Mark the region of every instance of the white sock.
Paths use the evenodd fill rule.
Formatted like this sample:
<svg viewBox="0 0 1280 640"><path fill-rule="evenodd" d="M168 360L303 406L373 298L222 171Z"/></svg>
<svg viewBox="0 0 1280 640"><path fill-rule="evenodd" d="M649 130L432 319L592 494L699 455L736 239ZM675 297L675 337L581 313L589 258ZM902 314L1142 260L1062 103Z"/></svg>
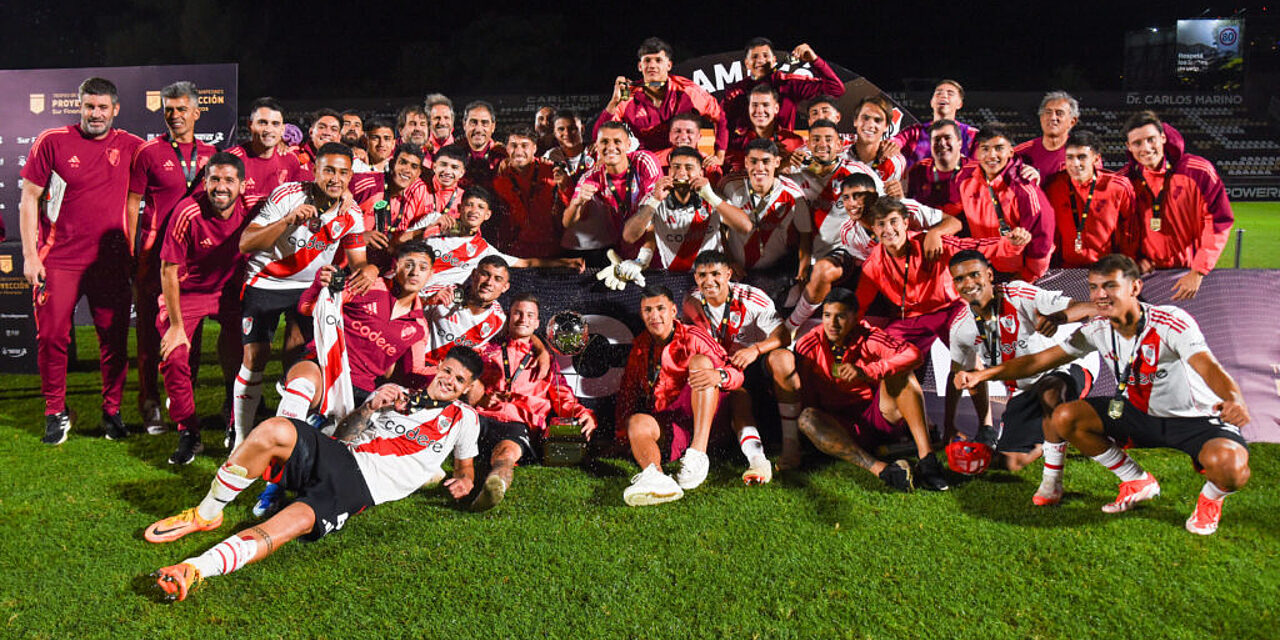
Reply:
<svg viewBox="0 0 1280 640"><path fill-rule="evenodd" d="M238 536L232 536L197 557L183 561L196 567L204 578L231 573L243 567L256 555L257 547L257 542L250 538L242 538Z"/></svg>
<svg viewBox="0 0 1280 640"><path fill-rule="evenodd" d="M780 417L780 423L784 444L789 442L793 446L797 446L799 442L798 419L801 412L801 408L800 403L788 403L780 402L777 404Z"/></svg>
<svg viewBox="0 0 1280 640"><path fill-rule="evenodd" d="M1065 453L1067 446L1067 442L1055 443L1044 441L1042 447L1044 462L1044 467L1042 475L1042 481L1059 480L1063 473L1063 469L1065 461Z"/></svg>
<svg viewBox="0 0 1280 640"><path fill-rule="evenodd" d="M1201 493L1204 497L1215 501L1220 500L1233 493L1233 491L1226 491L1220 488L1214 483L1211 481L1206 481Z"/></svg>
<svg viewBox="0 0 1280 640"><path fill-rule="evenodd" d="M206 521L215 519L229 503L254 482L255 478L248 476L245 468L226 462L217 470L209 492L197 507L197 514Z"/></svg>
<svg viewBox="0 0 1280 640"><path fill-rule="evenodd" d="M787 328L793 331L795 331L811 317L817 307L817 304L808 300L807 291L802 293L792 313L786 321Z"/></svg>
<svg viewBox="0 0 1280 640"><path fill-rule="evenodd" d="M251 371L242 364L233 384L233 417L237 435L237 442L242 442L252 428L262 393L262 383L263 375L261 371Z"/></svg>
<svg viewBox="0 0 1280 640"><path fill-rule="evenodd" d="M764 455L764 448L758 430L755 426L745 426L742 430L739 436L740 449L749 462L756 457Z"/></svg>
<svg viewBox="0 0 1280 640"><path fill-rule="evenodd" d="M1145 471L1122 450L1114 445L1098 456L1094 456L1091 458L1111 471L1123 482L1138 480L1146 475Z"/></svg>
<svg viewBox="0 0 1280 640"><path fill-rule="evenodd" d="M278 406L276 416L302 420L306 418L316 392L315 385L309 379L300 377L289 382Z"/></svg>

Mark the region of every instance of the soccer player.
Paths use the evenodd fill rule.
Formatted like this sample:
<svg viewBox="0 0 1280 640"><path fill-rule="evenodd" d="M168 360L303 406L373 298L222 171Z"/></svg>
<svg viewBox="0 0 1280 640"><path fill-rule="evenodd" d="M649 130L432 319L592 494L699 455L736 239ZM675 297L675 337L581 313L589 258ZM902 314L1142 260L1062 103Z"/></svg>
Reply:
<svg viewBox="0 0 1280 640"><path fill-rule="evenodd" d="M364 128L364 120L358 111L348 109L340 114L341 125L339 141L348 146L353 148L353 152L358 149L363 152L362 145L365 133Z"/></svg>
<svg viewBox="0 0 1280 640"><path fill-rule="evenodd" d="M419 107L415 105L408 105L401 108L397 115L397 128L400 142L413 144L422 148L425 155L434 155L428 145L429 126L427 114Z"/></svg>
<svg viewBox="0 0 1280 640"><path fill-rule="evenodd" d="M951 371L974 371L978 366L991 367L1020 356L1039 352L1054 346L1053 335L1059 324L1083 321L1096 315L1097 308L1089 302L1074 302L1060 292L1045 290L1020 281L994 284L994 272L987 258L978 251L966 250L955 254L949 262L949 271L955 288L971 312L959 314L950 327ZM1085 397L1092 386L1092 375L1076 362L1042 374L1005 382L1010 396L1001 420L1002 428L995 448L1007 468L1016 472L1041 456L1043 441L1045 447L1061 446L1061 438L1043 428L1043 423L1059 404ZM989 424L990 406L986 385L972 389L971 395L980 424ZM944 442L956 435L954 425L954 406L949 406L944 421Z"/></svg>
<svg viewBox="0 0 1280 640"><path fill-rule="evenodd" d="M467 153L454 144L437 152L431 164L432 176L429 181L424 180L428 188L428 210L437 214L442 214L456 220L460 216L461 198L464 190L461 186L461 182L466 175ZM427 164L424 159L424 170Z"/></svg>
<svg viewBox="0 0 1280 640"><path fill-rule="evenodd" d="M777 119L781 127L792 130L796 124L796 106L806 100L821 95L842 96L845 92L845 86L828 64L818 56L812 47L806 43L796 46L790 55L799 62L808 63L813 75L785 73L777 69L777 59L771 40L761 37L750 39L745 47L745 55L743 67L746 71L746 78L726 88L722 100L730 131L747 128L750 124L748 104L750 92L761 83L767 83L777 91L779 106Z"/></svg>
<svg viewBox="0 0 1280 640"><path fill-rule="evenodd" d="M426 323L421 293L430 281L434 254L423 240L412 240L399 246L396 251L393 276L389 278L380 277L363 294L345 291L342 299L343 337L355 405L362 405L377 387L377 379L389 376L393 366L405 356L413 345L426 338ZM276 416L305 421L311 411L325 406L325 382L318 354L312 351L288 370L284 389ZM326 264L317 272L315 282L301 295L298 311L306 315L312 315L321 287L329 287L336 268Z"/></svg>
<svg viewBox="0 0 1280 640"><path fill-rule="evenodd" d="M428 122L429 137L424 150L424 155L430 160L442 149L455 143L454 130L455 120L452 101L445 95L437 93L426 95L424 106Z"/></svg>
<svg viewBox="0 0 1280 640"><path fill-rule="evenodd" d="M493 181L494 191L500 201L506 223L498 240L499 246L515 255L527 258L549 259L560 256L563 231L561 213L571 194L571 188L564 172L557 173L555 166L550 162L537 157L537 135L527 127L516 127L508 132L506 143L508 158Z"/></svg>
<svg viewBox="0 0 1280 640"><path fill-rule="evenodd" d="M244 178L244 164L238 157L224 152L211 157L204 170L204 178L198 193L180 200L176 205L157 252L163 299L160 316L154 321L159 338L157 352L163 359L158 369L163 373L170 418L178 425L179 443L168 461L172 464L188 464L203 448L194 397L195 377L190 362L193 358L193 336L205 317L219 321L218 356L225 377L233 380L243 352L238 337L243 260L239 247L240 236L251 218L240 197Z"/></svg>
<svg viewBox="0 0 1280 640"><path fill-rule="evenodd" d="M701 120L699 114L692 112L685 112L673 116L668 123L669 128L668 137L668 147L653 153L660 166L665 172L669 167L670 157L674 149L681 147L688 147L697 150L701 137ZM714 185L718 184L723 178L723 165L721 161L709 162L704 157L702 171L703 175Z"/></svg>
<svg viewBox="0 0 1280 640"><path fill-rule="evenodd" d="M130 180L130 160L142 142L137 136L111 126L120 109L117 89L111 81L93 76L83 81L76 92L80 100L80 123L46 130L37 137L20 172L22 189L19 211L25 279L33 287L38 362L45 405L45 444L58 445L65 441L72 422L65 405L67 354L75 305L81 296L87 297L99 341L102 382L102 425L107 439L121 439L129 435L119 414L127 372L127 339L131 299L128 229L125 211Z"/></svg>
<svg viewBox="0 0 1280 640"><path fill-rule="evenodd" d="M900 182L906 169L905 159L895 145L887 139L892 123L892 105L880 95L871 95L862 99L855 108L855 134L854 143L848 147L848 156L873 168L881 180L885 182L885 194L900 198L904 195Z"/></svg>
<svg viewBox="0 0 1280 640"><path fill-rule="evenodd" d="M216 151L215 146L196 140L194 126L200 115L196 86L190 82L180 80L161 89L162 106L167 133L139 146L132 157L127 205L131 243L136 249L137 270L134 276L138 376L139 382L138 404L147 433L157 434L165 432L157 388L157 376L160 360L160 335L156 330L161 290L159 253L166 232L168 219L178 201L200 188L199 172ZM143 216L139 216L139 205L144 202ZM236 198L242 185L236 184Z"/></svg>
<svg viewBox="0 0 1280 640"><path fill-rule="evenodd" d="M802 393L804 409L799 416L799 429L821 451L868 470L894 489L910 491L919 483L936 491L950 488L932 451L924 415L923 393L912 371L924 360L920 352L910 344L858 319L858 301L850 290L836 288L829 293L822 307L822 324L800 338L795 347L795 373L785 379L792 392ZM867 450L901 437L908 431L916 443L919 462L913 467L903 459L888 463L873 457Z"/></svg>
<svg viewBox="0 0 1280 640"><path fill-rule="evenodd" d="M427 238L427 242L436 253L437 259L434 270L431 294L442 288L464 283L485 257L494 256L499 257L512 268L538 267L542 268L565 267L581 272L584 268L583 258L517 258L504 254L490 244L481 233L482 226L491 216L497 204L494 196L481 187L474 186L466 190L462 198L462 214L451 234Z"/></svg>
<svg viewBox="0 0 1280 640"><path fill-rule="evenodd" d="M463 127L464 141L454 143L454 147L462 150L467 154L466 172L461 185L465 188L474 184L492 190L492 182L501 162L506 159L507 153L503 145L492 138L496 125L496 112L491 104L479 99L468 104L464 110Z"/></svg>
<svg viewBox="0 0 1280 640"><path fill-rule="evenodd" d="M729 392L728 399L732 413L734 431L749 467L742 476L746 484L762 484L772 481L772 468L765 454L753 413L752 395L767 394L771 378L775 387L794 369L794 359L785 348L790 342L790 334L785 328L772 300L760 289L743 283L731 282L732 268L728 256L717 250L707 250L698 255L694 264L694 279L697 287L687 295L683 303L684 317L689 323L710 333L726 352L732 365L744 373L744 386Z"/></svg>
<svg viewBox="0 0 1280 640"><path fill-rule="evenodd" d="M908 197L935 208L943 208L950 204L954 204L951 199L954 182L965 159L961 131L956 122L948 119L934 121L927 129L930 146L929 156L910 166L906 178L906 193Z"/></svg>
<svg viewBox="0 0 1280 640"><path fill-rule="evenodd" d="M318 148L329 142L340 142L342 125L340 115L337 111L329 108L322 108L311 114L312 121L308 131L307 139L291 150L298 158L300 166L307 171L314 171L314 162ZM367 167L357 168L353 161L353 173L367 172Z"/></svg>
<svg viewBox="0 0 1280 640"><path fill-rule="evenodd" d="M1048 425L1057 435L1117 475L1121 485L1116 500L1101 507L1105 513L1120 513L1161 494L1158 482L1125 453L1121 446L1177 448L1187 453L1206 478L1195 509L1184 525L1189 532L1209 536L1218 528L1224 498L1245 485L1250 475L1248 448L1239 430L1251 420L1240 389L1211 353L1193 317L1179 307L1147 305L1139 300L1143 285L1136 263L1129 257L1111 253L1090 267L1087 278L1091 298L1101 315L1079 327L1066 342L1035 354L1020 357L980 371L956 374L955 385L967 389L988 380L1021 379L1066 363L1097 350L1119 379L1115 396L1085 398L1056 407ZM1045 469L1036 504L1052 504L1061 498L1065 443L1060 447L1045 446Z"/></svg>
<svg viewBox="0 0 1280 640"><path fill-rule="evenodd" d="M647 285L640 294L640 314L646 330L633 341L617 396L617 437L629 440L632 455L641 469L623 493L624 502L630 506L653 505L680 499L685 491L701 486L710 466L706 452L715 418L727 392L740 387L743 381L743 373L730 363L724 350L707 330L680 322L677 318L679 307L670 290L662 285ZM660 469L664 459L681 459L681 469L674 480Z"/></svg>
<svg viewBox="0 0 1280 640"><path fill-rule="evenodd" d="M748 95L748 105L749 125L732 129L726 160L729 174L745 172L745 158L747 146L753 141L761 139L772 141L778 150L782 161L780 167L787 167L791 165L794 152L804 145L804 139L788 129L781 126L777 118L780 104L778 91L770 85L762 83L753 88Z"/></svg>
<svg viewBox="0 0 1280 640"><path fill-rule="evenodd" d="M554 134L552 121L555 111L554 107L548 105L544 105L535 110L534 125L533 130L536 137L537 147L537 153L540 154L544 153L556 145L556 140Z"/></svg>
<svg viewBox="0 0 1280 640"><path fill-rule="evenodd" d="M964 155L970 155L978 128L955 119L959 111L963 106L964 90L960 82L950 79L944 79L937 84L930 101L934 123L944 120L953 121L960 134L961 144L959 148ZM917 123L901 130L892 140L894 144L898 145L909 167L930 155L931 142L929 133L931 124Z"/></svg>
<svg viewBox="0 0 1280 640"><path fill-rule="evenodd" d="M624 75L616 78L611 100L598 118L595 129L597 134L601 123L612 121L626 122L644 150L656 152L669 146L668 134L671 118L677 114L692 112L700 114L713 123L715 132L714 154L706 158L707 166L723 164L729 133L727 122L720 105L712 96L690 79L671 74L673 52L669 44L658 38L652 37L643 41L637 51L638 61L637 67L643 79L643 86L636 87Z"/></svg>
<svg viewBox="0 0 1280 640"><path fill-rule="evenodd" d="M1190 268L1173 286L1173 301L1191 299L1196 295L1204 276L1212 270L1225 246L1234 222L1234 216L1222 181L1211 163L1202 157L1186 153L1181 138L1168 135L1165 126L1154 112L1144 111L1133 115L1125 126L1129 162L1121 172L1135 186L1136 202L1132 223L1122 232L1128 237L1124 241L1135 248L1138 263L1144 272L1154 268Z"/></svg>
<svg viewBox="0 0 1280 640"><path fill-rule="evenodd" d="M721 249L721 224L746 233L751 227L745 212L720 198L703 175L701 154L692 147L682 146L670 151L668 173L657 180L651 193L642 202L638 213L627 220L623 229L623 242L632 243L647 238L634 263L640 269L647 267L656 247L661 269L677 272L691 272L696 258L705 251Z"/></svg>
<svg viewBox="0 0 1280 640"><path fill-rule="evenodd" d="M570 110L561 110L554 115L553 125L557 146L548 150L542 157L560 167L574 180L595 164L595 156L592 149L584 141L582 135L582 123L577 113Z"/></svg>
<svg viewBox="0 0 1280 640"><path fill-rule="evenodd" d="M363 293L377 276L376 267L365 264L363 212L346 195L351 176L351 150L339 143L327 143L318 150L314 181L288 183L277 188L241 235L240 250L249 255L242 301L242 340L245 356L234 384L233 411L236 442L244 441L262 395L262 373L270 356L271 343L282 312L287 317L283 357L286 370L297 360L301 349L311 336L311 322L300 315L297 306L301 293L313 283L320 268L333 262L340 247L353 276L349 283L354 293Z"/></svg>
<svg viewBox="0 0 1280 640"><path fill-rule="evenodd" d="M1044 191L1055 216L1055 248L1053 264L1068 268L1086 268L1119 246L1116 236L1120 223L1131 219L1135 201L1132 184L1124 176L1097 168L1102 166L1100 140L1090 131L1072 131L1063 147L1065 170L1048 176L1044 184Z"/></svg>
<svg viewBox="0 0 1280 640"><path fill-rule="evenodd" d="M838 125L842 119L842 115L837 106L837 99L831 96L821 95L810 101L807 110L807 122L810 129L819 121L825 120ZM812 162L812 148L808 142L795 152L802 161ZM854 143L855 135L851 133L837 133L842 149Z"/></svg>
<svg viewBox="0 0 1280 640"><path fill-rule="evenodd" d="M398 146L388 170L384 172L366 173L352 179L349 189L364 215L366 256L368 262L377 266L380 273L391 269L397 245L407 238L414 226L429 215L428 190L421 178L423 159L421 149L416 145L405 143ZM386 205L380 210L379 203Z"/></svg>
<svg viewBox="0 0 1280 640"><path fill-rule="evenodd" d="M519 463L532 464L538 460L536 444L545 438L548 418L553 414L579 420L583 436L589 439L597 425L593 412L582 405L554 365L545 375L532 366L538 350L535 335L540 323L540 304L536 296L526 293L516 297L510 306L505 336L491 341L480 350L486 362L481 384L472 387L472 402L480 416L480 450L490 462L490 470L471 508L480 511L491 509L503 500L513 480L514 467Z"/></svg>
<svg viewBox="0 0 1280 640"><path fill-rule="evenodd" d="M394 126L390 121L379 118L370 121L365 135L366 141L366 150L370 172L386 172L388 164L397 146Z"/></svg>
<svg viewBox="0 0 1280 640"><path fill-rule="evenodd" d="M1038 110L1042 135L1017 145L1013 151L1025 164L1035 168L1039 175L1046 178L1065 169L1065 146L1072 129L1079 121L1079 104L1076 98L1063 91L1051 91L1043 97Z"/></svg>
<svg viewBox="0 0 1280 640"><path fill-rule="evenodd" d="M949 214L962 217L970 235L975 238L1000 237L1019 227L1031 234L1031 241L1020 255L996 257L992 262L997 271L1011 274L1027 282L1033 282L1046 272L1053 251L1054 225L1053 212L1043 192L1038 186L1021 175L1022 162L1014 157L1009 136L1001 128L989 126L977 134L975 141L977 149L976 162L963 167L954 182L950 202L943 210Z"/></svg>
<svg viewBox="0 0 1280 640"><path fill-rule="evenodd" d="M438 366L452 347L459 346L479 348L496 336L507 318L497 299L510 288L510 271L507 263L500 256L486 256L480 260L465 287L461 298L453 297L453 288L447 288L428 295L425 313L429 330L426 340L413 343L404 360L397 365L397 378L412 388L420 388L435 374ZM437 253L436 261L443 258Z"/></svg>
<svg viewBox="0 0 1280 640"><path fill-rule="evenodd" d="M172 542L194 532L215 530L223 524L223 509L259 477L280 481L285 488L297 492L296 499L267 520L230 537L201 554L155 572L156 582L170 600L182 600L206 578L230 573L268 556L292 539L316 540L343 527L349 518L375 505L402 499L444 476L441 465L451 452L453 459L453 476L443 483L450 495L459 500L469 494L474 482L473 458L477 455L478 418L474 410L458 400L482 372L482 360L473 350L459 346L451 352L422 396L412 396L401 386L384 384L360 409L347 416L331 439L304 422L275 417L262 422L242 445L236 448L217 472L208 494L197 506L150 525L143 536L152 543Z"/></svg>
<svg viewBox="0 0 1280 640"><path fill-rule="evenodd" d="M728 180L724 187L725 201L748 213L750 228L744 232L729 226L725 244L727 251L737 264L748 270L766 269L778 265L784 269L794 264L797 278L802 278L807 270L812 249L811 220L807 203L799 186L789 178L776 174L781 162L777 146L770 139L756 139L747 144L745 158L746 176Z"/></svg>
<svg viewBox="0 0 1280 640"><path fill-rule="evenodd" d="M229 152L241 158L245 165L245 177L243 195L247 206L254 212L279 185L289 182L303 182L313 180L312 172L302 168L294 154L281 150L281 144L284 127L282 106L273 98L263 97L251 102L248 119L248 127L251 137L249 143L232 147Z"/></svg>
<svg viewBox="0 0 1280 640"><path fill-rule="evenodd" d="M617 246L624 222L639 209L639 204L651 192L656 181L662 173L652 153L642 150L630 151L631 138L625 124L618 122L607 122L600 125L597 133L596 148L598 163L580 178L573 195L563 213L563 224L567 231L565 242L570 254L585 258L589 267L602 267L611 263L605 258L607 249Z"/></svg>

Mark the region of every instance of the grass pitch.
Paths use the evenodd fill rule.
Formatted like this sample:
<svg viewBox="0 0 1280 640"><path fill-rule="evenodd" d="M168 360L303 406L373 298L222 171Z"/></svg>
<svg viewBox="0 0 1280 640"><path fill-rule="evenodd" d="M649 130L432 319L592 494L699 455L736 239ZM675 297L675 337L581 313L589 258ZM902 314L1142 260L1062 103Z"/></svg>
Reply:
<svg viewBox="0 0 1280 640"><path fill-rule="evenodd" d="M1236 249L1236 230L1244 229L1241 257L1241 268L1264 268L1271 269L1280 268L1280 202L1234 202L1232 207L1236 220L1226 248L1221 255L1217 264L1217 268L1231 268L1234 264Z"/></svg>

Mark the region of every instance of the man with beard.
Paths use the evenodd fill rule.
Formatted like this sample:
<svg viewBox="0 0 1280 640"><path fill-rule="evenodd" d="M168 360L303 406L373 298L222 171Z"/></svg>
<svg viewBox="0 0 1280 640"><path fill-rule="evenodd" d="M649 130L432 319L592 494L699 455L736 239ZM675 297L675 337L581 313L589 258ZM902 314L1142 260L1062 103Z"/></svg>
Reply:
<svg viewBox="0 0 1280 640"><path fill-rule="evenodd" d="M506 149L492 138L496 125L496 113L493 106L486 101L478 100L468 104L463 112L463 125L464 141L455 142L452 146L463 151L466 155L466 173L462 181L463 188L476 184L492 191L492 182L501 162L507 158Z"/></svg>
<svg viewBox="0 0 1280 640"><path fill-rule="evenodd" d="M455 144L454 129L455 119L452 102L448 97L438 93L427 95L424 104L426 114L428 130L428 136L423 156L427 159L426 169L431 169L431 162L441 149Z"/></svg>
<svg viewBox="0 0 1280 640"><path fill-rule="evenodd" d="M340 114L341 125L339 141L353 149L354 160L360 161L354 167L359 173L362 167L364 172L372 171L368 164L369 157L364 147L365 143L364 119L358 111L348 109Z"/></svg>
<svg viewBox="0 0 1280 640"><path fill-rule="evenodd" d="M942 208L952 203L951 199L953 184L965 159L962 149L963 144L960 127L953 120L943 119L934 121L927 129L930 146L930 156L912 165L907 173L907 196L931 207Z"/></svg>
<svg viewBox="0 0 1280 640"><path fill-rule="evenodd" d="M130 161L142 141L137 136L111 126L120 109L117 89L111 81L93 76L79 85L80 123L43 131L36 139L21 170L22 190L19 210L24 275L34 292L34 314L37 330L37 356L45 405L45 444L58 445L65 441L72 422L65 405L67 356L75 304L86 295L98 335L102 381L102 426L107 439L121 439L129 435L119 414L127 371L127 340L131 299L129 229L125 215L130 178Z"/></svg>
<svg viewBox="0 0 1280 640"><path fill-rule="evenodd" d="M424 150L424 156L429 154L428 141L429 134L428 119L423 109L415 105L407 105L398 111L396 124L399 142L417 145Z"/></svg>
<svg viewBox="0 0 1280 640"><path fill-rule="evenodd" d="M749 94L758 84L765 83L774 88L778 96L779 109L777 118L781 128L794 129L796 122L796 106L806 100L821 95L842 96L845 92L845 86L827 63L819 57L809 44L800 44L789 54L795 59L810 66L813 75L785 73L777 69L777 59L771 40L757 36L746 43L743 67L747 73L744 79L726 88L722 100L730 131L744 129L750 126Z"/></svg>
<svg viewBox="0 0 1280 640"><path fill-rule="evenodd" d="M555 109L548 105L544 105L535 110L534 124L533 131L537 138L537 150L538 154L542 154L548 151L556 145L556 140L554 134L552 121L555 113Z"/></svg>
<svg viewBox="0 0 1280 640"><path fill-rule="evenodd" d="M257 98L250 106L248 120L251 139L247 144L232 147L229 152L241 158L245 166L245 178L243 196L246 204L253 211L280 185L289 182L305 182L311 180L313 176L310 170L302 168L296 156L280 149L284 127L282 106L271 97Z"/></svg>
<svg viewBox="0 0 1280 640"><path fill-rule="evenodd" d="M1052 91L1044 96L1038 110L1042 132L1042 136L1024 142L1015 147L1014 153L1020 157L1024 163L1036 169L1040 176L1046 178L1063 170L1065 162L1065 145L1072 129L1079 121L1079 102L1065 91Z"/></svg>
<svg viewBox="0 0 1280 640"><path fill-rule="evenodd" d="M237 330L240 318L240 292L244 262L239 246L241 235L251 218L240 197L244 172L243 161L226 152L213 155L205 168L203 183L198 193L177 203L159 249L160 269L163 296L162 315L153 322L160 338L158 344L170 418L177 424L179 444L168 460L170 464L188 464L203 448L200 438L200 421L195 409L195 375L191 366L194 336L204 318L216 319L220 326L217 353L225 377L232 380L242 356Z"/></svg>
<svg viewBox="0 0 1280 640"><path fill-rule="evenodd" d="M156 329L161 289L159 252L165 236L169 216L178 202L199 188L199 173L216 151L212 145L200 141L195 137L194 126L201 114L195 84L183 81L165 87L160 91L167 133L138 146L132 159L127 211L129 218L130 237L137 252L137 270L134 278L140 413L148 433L159 434L165 431L156 383L160 359L160 334ZM139 205L144 202L143 216L139 217ZM236 184L237 198L243 184Z"/></svg>

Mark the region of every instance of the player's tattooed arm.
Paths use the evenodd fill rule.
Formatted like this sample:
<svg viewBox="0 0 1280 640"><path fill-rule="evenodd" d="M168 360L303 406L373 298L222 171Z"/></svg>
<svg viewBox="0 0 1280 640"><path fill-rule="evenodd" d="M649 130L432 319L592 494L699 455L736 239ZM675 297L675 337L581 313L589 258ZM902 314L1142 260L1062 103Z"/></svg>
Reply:
<svg viewBox="0 0 1280 640"><path fill-rule="evenodd" d="M375 426L371 418L374 412L370 403L366 403L345 417L339 424L334 433L335 438L344 442L351 442L355 441L365 434L374 430Z"/></svg>

